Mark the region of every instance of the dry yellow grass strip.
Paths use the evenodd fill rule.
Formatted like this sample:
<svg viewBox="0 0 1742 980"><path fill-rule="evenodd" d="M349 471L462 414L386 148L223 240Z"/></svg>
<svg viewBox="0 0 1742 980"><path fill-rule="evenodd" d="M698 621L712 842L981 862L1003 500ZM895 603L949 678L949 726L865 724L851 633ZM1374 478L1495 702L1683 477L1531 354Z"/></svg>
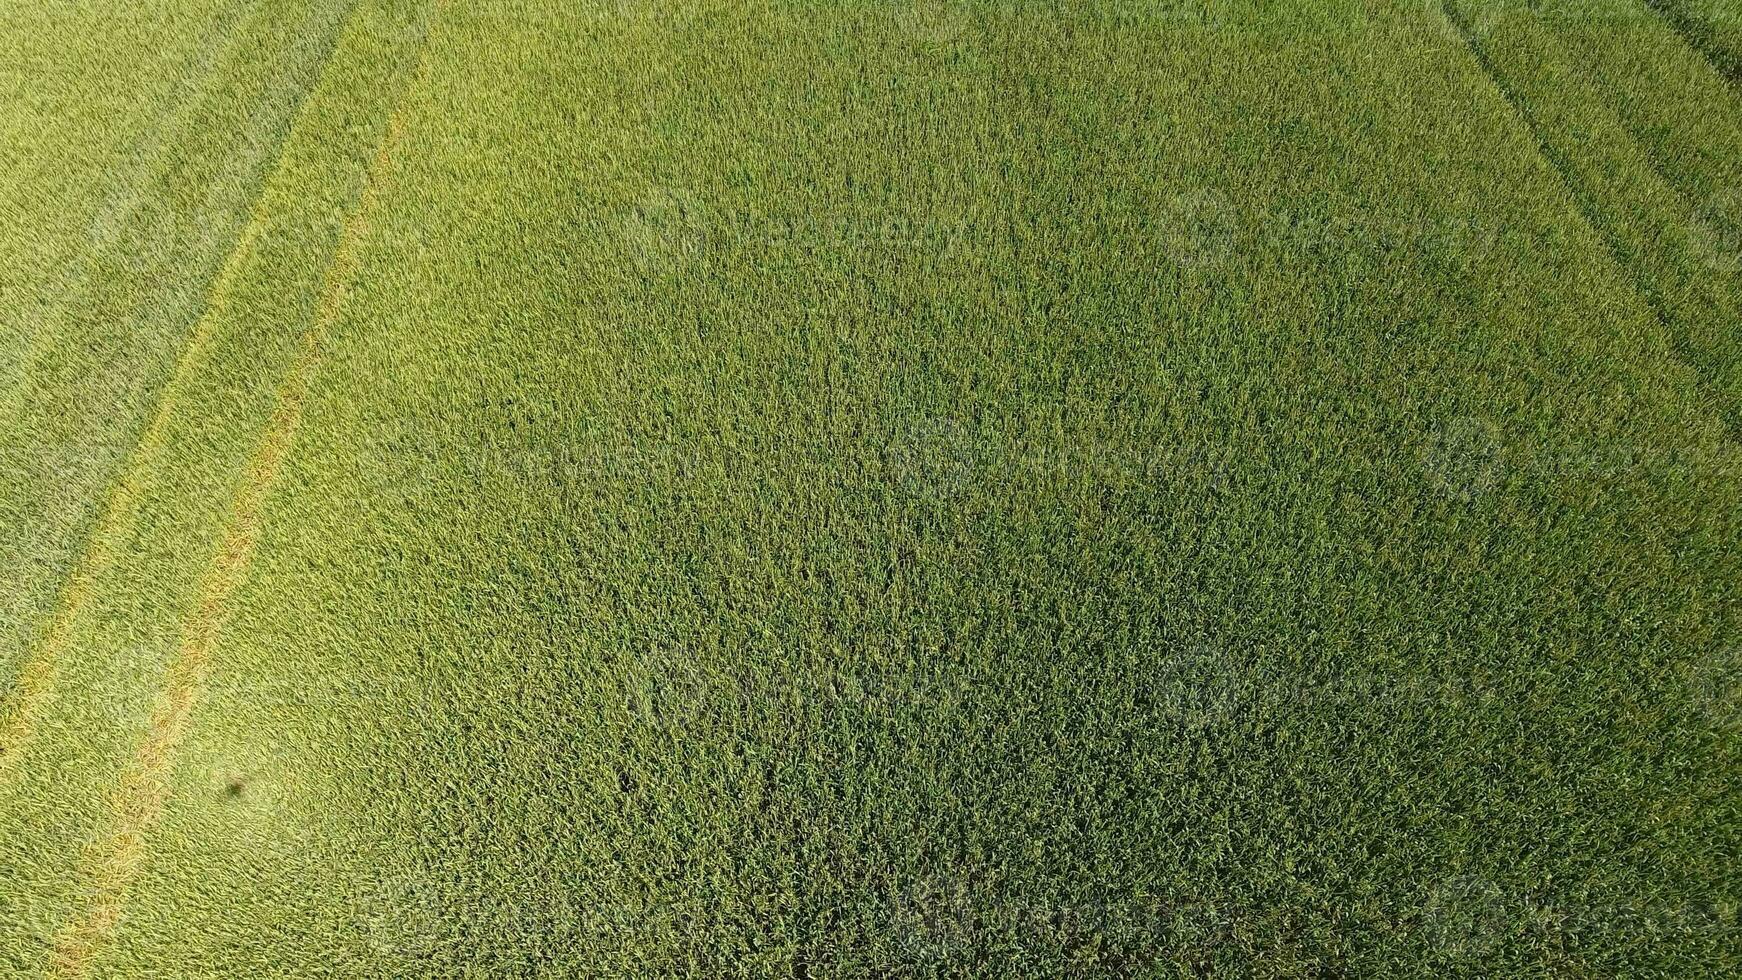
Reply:
<svg viewBox="0 0 1742 980"><path fill-rule="evenodd" d="M83 977L93 956L119 923L130 887L145 856L146 836L168 800L174 757L207 674L211 655L227 616L230 599L245 576L259 534L265 501L295 437L308 388L319 360L326 335L340 315L376 210L395 147L402 143L404 104L395 108L365 176L361 197L345 224L329 266L318 311L302 337L299 354L279 387L277 408L267 424L230 506L230 523L202 583L199 599L184 623L181 641L145 737L112 800L116 823L112 834L86 853L80 874L89 884L90 903L83 916L68 924L55 938L48 975L61 978ZM414 83L428 71L425 54L413 75Z"/></svg>

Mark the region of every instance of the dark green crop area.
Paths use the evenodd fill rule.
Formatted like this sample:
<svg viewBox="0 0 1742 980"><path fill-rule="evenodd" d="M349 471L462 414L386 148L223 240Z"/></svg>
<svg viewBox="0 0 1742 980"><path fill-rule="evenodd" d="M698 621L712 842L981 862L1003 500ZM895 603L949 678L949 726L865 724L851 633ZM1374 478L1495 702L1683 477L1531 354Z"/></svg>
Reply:
<svg viewBox="0 0 1742 980"><path fill-rule="evenodd" d="M0 976L38 978L1724 977L1742 971L1742 4L1732 0L167 0L0 3Z"/></svg>

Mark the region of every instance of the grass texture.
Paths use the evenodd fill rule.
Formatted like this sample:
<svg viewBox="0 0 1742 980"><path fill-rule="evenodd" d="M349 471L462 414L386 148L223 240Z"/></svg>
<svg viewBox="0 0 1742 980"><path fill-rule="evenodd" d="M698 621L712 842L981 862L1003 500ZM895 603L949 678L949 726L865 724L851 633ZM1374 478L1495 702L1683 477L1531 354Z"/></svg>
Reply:
<svg viewBox="0 0 1742 980"><path fill-rule="evenodd" d="M1729 0L1364 0L1042 3L1037 0L175 0L166 4L17 4L0 11L0 523L0 974L34 977L892 977L1723 976L1742 972L1735 869L1742 858L1742 91L1735 70L1742 10Z"/></svg>

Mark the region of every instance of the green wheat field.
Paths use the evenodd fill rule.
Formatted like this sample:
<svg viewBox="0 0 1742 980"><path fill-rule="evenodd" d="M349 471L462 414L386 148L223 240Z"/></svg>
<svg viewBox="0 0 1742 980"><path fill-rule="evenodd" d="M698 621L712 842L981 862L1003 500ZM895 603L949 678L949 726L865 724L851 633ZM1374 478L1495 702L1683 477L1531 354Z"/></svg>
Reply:
<svg viewBox="0 0 1742 980"><path fill-rule="evenodd" d="M0 0L0 978L1735 977L1742 963L1742 0Z"/></svg>

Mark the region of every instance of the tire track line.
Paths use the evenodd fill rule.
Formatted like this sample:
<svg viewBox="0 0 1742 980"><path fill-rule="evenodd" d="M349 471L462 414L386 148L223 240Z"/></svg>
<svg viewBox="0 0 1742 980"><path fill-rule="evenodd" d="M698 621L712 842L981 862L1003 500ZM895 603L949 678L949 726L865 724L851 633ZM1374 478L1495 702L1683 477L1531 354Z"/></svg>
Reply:
<svg viewBox="0 0 1742 980"><path fill-rule="evenodd" d="M1713 370L1704 355L1691 344L1682 320L1668 309L1659 287L1639 264L1644 261L1625 245L1606 219L1594 193L1575 172L1570 160L1556 148L1535 112L1487 51L1464 16L1455 9L1457 0L1441 0L1441 9L1461 37L1468 52L1529 133L1539 154L1557 175L1583 221L1603 247L1609 259L1653 317L1672 354L1690 373L1691 387L1705 410L1715 418L1725 437L1733 442L1742 441L1742 412L1731 405L1722 391L1714 390Z"/></svg>
<svg viewBox="0 0 1742 980"><path fill-rule="evenodd" d="M164 104L151 114L151 125L128 143L117 159L131 162L126 180L108 190L100 199L106 204L118 197L135 199L143 195L138 186L147 182L170 140L164 133L180 130L198 99L201 84L211 80L248 21L242 10L227 10L219 17L198 48L177 62L177 77L168 84L161 100ZM64 308L87 288L91 269L100 251L91 249L49 268L46 285L39 292L41 307L55 310L57 320L65 318ZM25 397L25 381L40 364L52 346L47 342L53 331L46 330L31 340L23 360L29 361L17 385L8 390L0 408L0 418L13 419ZM47 170L47 163L38 163L36 171Z"/></svg>
<svg viewBox="0 0 1742 980"><path fill-rule="evenodd" d="M230 504L230 524L208 567L196 605L184 623L181 641L147 731L112 800L116 823L110 836L86 852L80 872L92 898L85 914L64 926L54 941L47 975L58 979L85 977L93 958L120 922L131 885L146 858L146 838L168 801L175 753L184 735L237 588L244 581L262 526L266 501L295 439L309 388L322 356L324 340L342 313L390 173L395 149L404 142L407 98L402 94L366 173L359 202L348 217L328 268L322 297L313 321L302 335L298 356L281 382L277 403ZM415 89L427 74L433 19L423 36L421 53L407 90ZM438 0L435 13L439 15L446 0Z"/></svg>
<svg viewBox="0 0 1742 980"><path fill-rule="evenodd" d="M208 286L200 316L191 329L148 422L110 489L102 511L58 596L49 623L15 679L0 718L0 788L10 784L23 749L33 733L39 709L52 696L59 673L58 666L69 645L73 630L98 581L113 567L142 498L146 478L163 450L169 425L195 367L211 343L228 302L233 283L269 223L264 206L270 190L286 166L286 152L301 124L314 93L319 89L360 4L352 0L317 73L299 100L290 122L277 142L274 160L255 193L246 225Z"/></svg>
<svg viewBox="0 0 1742 980"><path fill-rule="evenodd" d="M1682 42L1702 57L1718 76L1730 86L1733 92L1742 95L1742 62L1713 38L1708 28L1684 10L1681 3L1670 0L1642 0L1643 4L1659 16Z"/></svg>
<svg viewBox="0 0 1742 980"><path fill-rule="evenodd" d="M26 742L32 734L38 710L53 692L61 659L69 645L72 630L91 595L96 582L115 565L124 534L137 510L147 472L153 468L163 447L168 424L174 415L192 367L208 346L233 281L245 257L250 254L265 225L265 217L257 210L214 282L208 298L207 309L180 354L170 382L160 398L152 418L136 446L130 463L112 487L103 511L87 542L85 550L61 591L53 616L36 649L17 677L4 721L0 723L0 786L9 782Z"/></svg>

